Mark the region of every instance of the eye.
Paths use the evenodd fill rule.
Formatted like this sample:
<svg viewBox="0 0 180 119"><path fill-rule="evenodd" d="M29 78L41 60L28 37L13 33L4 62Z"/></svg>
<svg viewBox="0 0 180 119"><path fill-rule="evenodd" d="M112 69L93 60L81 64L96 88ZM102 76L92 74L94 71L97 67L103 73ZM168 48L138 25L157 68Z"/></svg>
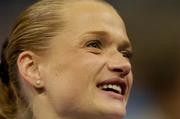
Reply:
<svg viewBox="0 0 180 119"><path fill-rule="evenodd" d="M91 40L93 41L89 41L86 46L92 48L94 48L101 49L102 45L102 43L98 40Z"/></svg>
<svg viewBox="0 0 180 119"><path fill-rule="evenodd" d="M129 59L131 59L133 54L131 53L133 52L126 50L128 51L121 51L121 52L124 58L125 57Z"/></svg>

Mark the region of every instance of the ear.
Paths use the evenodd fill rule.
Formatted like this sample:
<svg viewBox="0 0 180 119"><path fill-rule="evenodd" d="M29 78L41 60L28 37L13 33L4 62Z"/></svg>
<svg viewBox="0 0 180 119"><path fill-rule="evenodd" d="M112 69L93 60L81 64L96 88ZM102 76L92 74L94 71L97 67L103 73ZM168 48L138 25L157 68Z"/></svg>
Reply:
<svg viewBox="0 0 180 119"><path fill-rule="evenodd" d="M44 84L42 80L41 81L39 66L39 56L38 56L32 52L30 51L26 51L22 52L19 56L17 60L17 66L19 71L20 77L30 85L36 88L43 88Z"/></svg>

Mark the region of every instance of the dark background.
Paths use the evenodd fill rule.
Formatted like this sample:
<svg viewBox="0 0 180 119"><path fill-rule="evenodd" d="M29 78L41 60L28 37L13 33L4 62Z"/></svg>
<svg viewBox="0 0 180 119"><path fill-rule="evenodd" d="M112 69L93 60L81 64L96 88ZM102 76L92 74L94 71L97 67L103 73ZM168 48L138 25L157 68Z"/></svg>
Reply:
<svg viewBox="0 0 180 119"><path fill-rule="evenodd" d="M179 76L180 72L179 68L180 64L180 0L109 0L116 8L124 19L127 29L129 37L133 43L134 51L134 55L132 60L134 75L134 85L132 93L128 107L128 115L125 119L180 119L172 115L179 115L171 108L172 102L176 99L176 104L180 103L178 96L180 95L180 89L176 87L180 87L180 80ZM28 6L35 2L37 0L0 0L0 42L1 46L3 42L6 37L7 37L14 22L19 13L23 10ZM178 107L173 107L177 110L180 110L180 107L176 106ZM170 99L166 97L171 97ZM169 105L167 108L167 104Z"/></svg>

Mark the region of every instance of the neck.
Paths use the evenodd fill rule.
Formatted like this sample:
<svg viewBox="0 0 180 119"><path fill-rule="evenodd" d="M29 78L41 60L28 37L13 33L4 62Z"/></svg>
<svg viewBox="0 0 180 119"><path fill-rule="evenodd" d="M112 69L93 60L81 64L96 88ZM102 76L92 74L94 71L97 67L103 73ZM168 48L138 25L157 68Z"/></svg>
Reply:
<svg viewBox="0 0 180 119"><path fill-rule="evenodd" d="M90 116L84 115L85 116L81 115L78 116L76 115L77 118L66 116L61 116L58 114L57 113L52 105L49 101L47 97L42 95L40 95L36 97L33 100L32 104L32 108L33 118L30 119L98 119L102 117L102 115L99 117L95 116L95 117L88 115ZM106 119L115 119L112 117L108 117ZM122 119L120 116L118 119ZM27 117L26 119L28 119ZM104 119L106 118L102 118Z"/></svg>
<svg viewBox="0 0 180 119"><path fill-rule="evenodd" d="M48 97L46 97L42 95L39 95L33 99L32 110L33 110L33 114L34 118L32 119L63 119L61 118L60 118L52 106L49 102L47 98Z"/></svg>

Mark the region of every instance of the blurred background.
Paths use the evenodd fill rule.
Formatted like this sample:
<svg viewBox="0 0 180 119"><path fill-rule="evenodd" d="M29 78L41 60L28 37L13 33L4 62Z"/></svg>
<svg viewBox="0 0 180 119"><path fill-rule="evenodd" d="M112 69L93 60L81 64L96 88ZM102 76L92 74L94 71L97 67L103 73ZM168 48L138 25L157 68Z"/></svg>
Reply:
<svg viewBox="0 0 180 119"><path fill-rule="evenodd" d="M134 55L132 60L134 75L134 84L127 108L128 112L126 119L180 119L180 0L107 0L117 9L124 20L126 25L129 37L133 44ZM16 18L20 13L23 10L28 6L35 2L37 0L0 0L0 46L8 35L13 24Z"/></svg>

